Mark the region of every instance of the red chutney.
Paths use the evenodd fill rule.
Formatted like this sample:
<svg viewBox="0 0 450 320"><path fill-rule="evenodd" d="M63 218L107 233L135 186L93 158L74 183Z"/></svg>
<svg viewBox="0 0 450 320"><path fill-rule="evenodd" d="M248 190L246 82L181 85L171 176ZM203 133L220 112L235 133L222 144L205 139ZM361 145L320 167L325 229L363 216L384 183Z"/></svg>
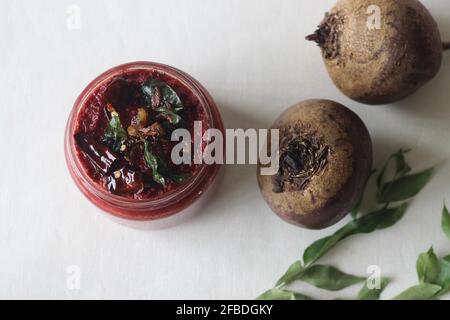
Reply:
<svg viewBox="0 0 450 320"><path fill-rule="evenodd" d="M191 204L206 190L217 174L220 165L194 164L193 159L191 164L175 165L170 158L173 147L179 143L171 141L171 133L178 128L187 129L191 134L191 150L194 155L194 122L200 121L202 125L202 136L208 128L223 129L221 117L211 97L199 83L188 75L176 69L158 64L141 62L120 66L110 70L93 81L79 97L71 114L66 132L66 158L71 174L81 191L96 205L109 212L129 219L150 220L166 217L182 210Z"/></svg>

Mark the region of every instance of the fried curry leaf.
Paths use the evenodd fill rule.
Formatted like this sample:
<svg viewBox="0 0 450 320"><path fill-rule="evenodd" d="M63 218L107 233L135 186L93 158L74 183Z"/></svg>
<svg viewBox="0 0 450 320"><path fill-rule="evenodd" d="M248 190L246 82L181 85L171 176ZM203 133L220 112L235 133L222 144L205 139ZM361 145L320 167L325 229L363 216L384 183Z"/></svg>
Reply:
<svg viewBox="0 0 450 320"><path fill-rule="evenodd" d="M121 147L126 141L128 137L126 130L122 126L118 113L112 113L111 118L106 129L104 133L103 140L106 144L112 148L115 152L119 152Z"/></svg>
<svg viewBox="0 0 450 320"><path fill-rule="evenodd" d="M170 110L166 107L159 107L156 111L160 112L164 117L170 123L175 125L180 123L182 119L180 115L179 115L173 111Z"/></svg>
<svg viewBox="0 0 450 320"><path fill-rule="evenodd" d="M150 101L152 97L155 93L155 89L158 88L161 92L162 96L162 100L171 104L175 109L179 110L183 109L183 105L181 100L178 95L172 87L161 81L154 79L150 79L143 85L142 89L145 95L148 100L146 101Z"/></svg>
<svg viewBox="0 0 450 320"><path fill-rule="evenodd" d="M158 157L157 158L158 165L162 174L174 182L179 184L183 183L192 177L192 173L187 173L175 174L171 172L162 158Z"/></svg>
<svg viewBox="0 0 450 320"><path fill-rule="evenodd" d="M192 177L192 174L188 173L180 174L173 174L169 173L167 177L176 183L180 184L183 183L188 180Z"/></svg>
<svg viewBox="0 0 450 320"><path fill-rule="evenodd" d="M170 123L175 125L180 123L182 119L178 112L184 108L184 107L180 98L173 88L165 83L155 79L150 79L143 85L142 90L147 101L150 105L154 104L156 105L151 106L157 111L161 113L163 117L167 119ZM158 98L154 99L156 95L158 95Z"/></svg>
<svg viewBox="0 0 450 320"><path fill-rule="evenodd" d="M156 183L163 185L164 187L166 183L164 178L158 171L158 158L152 153L148 143L148 141L144 140L144 158L147 164L152 171L153 179Z"/></svg>

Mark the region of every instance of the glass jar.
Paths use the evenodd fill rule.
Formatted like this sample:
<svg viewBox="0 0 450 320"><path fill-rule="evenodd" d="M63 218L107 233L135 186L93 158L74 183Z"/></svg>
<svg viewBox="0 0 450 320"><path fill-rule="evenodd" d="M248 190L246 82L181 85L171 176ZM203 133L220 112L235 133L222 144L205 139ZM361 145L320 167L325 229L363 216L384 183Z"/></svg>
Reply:
<svg viewBox="0 0 450 320"><path fill-rule="evenodd" d="M71 175L75 183L84 195L96 206L113 215L124 219L142 221L152 221L170 217L186 209L202 196L214 181L220 169L220 164L207 165L201 164L189 181L174 190L148 200L136 200L112 194L106 190L88 175L77 153L74 136L77 119L80 111L99 86L128 71L145 71L162 73L178 81L199 101L199 105L203 107L205 119L209 128L219 129L224 135L223 123L218 108L209 94L203 86L189 75L175 68L169 66L151 62L134 62L115 67L100 75L87 86L77 99L69 116L65 134L65 157Z"/></svg>

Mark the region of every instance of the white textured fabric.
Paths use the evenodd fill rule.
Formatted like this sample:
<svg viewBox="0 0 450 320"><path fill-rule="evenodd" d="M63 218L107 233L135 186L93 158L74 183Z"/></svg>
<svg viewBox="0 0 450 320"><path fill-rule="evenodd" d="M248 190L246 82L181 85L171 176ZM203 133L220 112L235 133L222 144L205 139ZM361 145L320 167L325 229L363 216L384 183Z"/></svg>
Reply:
<svg viewBox="0 0 450 320"><path fill-rule="evenodd" d="M305 35L314 30L334 1L267 0L107 1L5 0L0 3L0 263L0 298L253 298L273 285L276 280L312 241L333 231L337 226L325 231L307 231L286 224L273 215L260 196L253 166L226 167L213 195L202 207L201 214L188 222L168 230L156 231L137 230L116 223L84 199L69 177L63 157L63 138L65 123L74 101L87 83L100 73L113 66L129 61L148 60L169 64L188 72L204 84L218 103L227 128L267 127L288 106L306 98L329 98L345 104L361 116L372 134L375 152L375 164L379 166L388 155L401 147L412 147L411 161L416 169L440 163L441 167L432 182L412 204L405 218L395 227L369 235L357 236L341 244L323 260L348 272L364 275L368 265L380 265L384 275L395 278L383 297L389 298L416 282L415 258L433 244L439 254L449 254L449 244L440 230L440 216L443 200L450 197L450 165L442 161L450 157L450 54L446 54L441 71L437 78L415 95L392 106L365 106L347 99L334 87L325 70L317 47L303 40ZM450 1L423 0L437 19L444 37L450 38ZM300 291L329 299L337 295L313 290L308 286L299 286ZM80 290L71 282L70 273L81 271ZM350 296L353 289L338 296ZM81 13L78 28L77 10Z"/></svg>

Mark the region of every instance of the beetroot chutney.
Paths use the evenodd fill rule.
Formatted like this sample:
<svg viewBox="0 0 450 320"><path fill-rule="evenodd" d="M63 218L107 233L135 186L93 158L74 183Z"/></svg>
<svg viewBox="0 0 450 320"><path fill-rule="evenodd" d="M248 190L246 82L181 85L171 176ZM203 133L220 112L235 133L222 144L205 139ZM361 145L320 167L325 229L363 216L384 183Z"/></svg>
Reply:
<svg viewBox="0 0 450 320"><path fill-rule="evenodd" d="M195 80L185 73L169 66L147 62L138 62L118 66L99 76L84 90L75 103L66 130L65 153L70 172L78 187L94 204L108 212L124 218L136 220L153 220L163 218L181 211L191 204L203 194L217 175L220 165L192 164L175 165L171 159L171 153L174 146L180 142L171 141L172 132L177 129L187 129L192 135L191 147L194 155L194 121L202 123L202 135L207 129L214 128L223 131L223 124L217 107L205 89Z"/></svg>

